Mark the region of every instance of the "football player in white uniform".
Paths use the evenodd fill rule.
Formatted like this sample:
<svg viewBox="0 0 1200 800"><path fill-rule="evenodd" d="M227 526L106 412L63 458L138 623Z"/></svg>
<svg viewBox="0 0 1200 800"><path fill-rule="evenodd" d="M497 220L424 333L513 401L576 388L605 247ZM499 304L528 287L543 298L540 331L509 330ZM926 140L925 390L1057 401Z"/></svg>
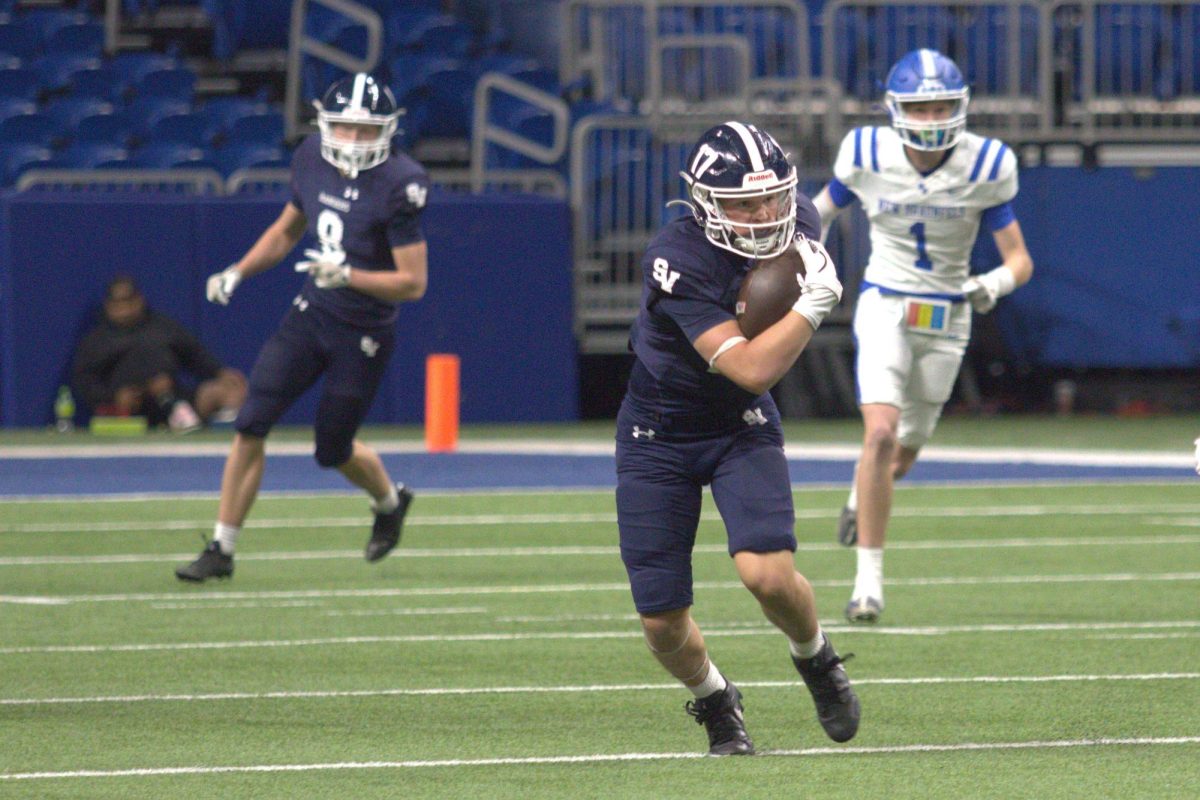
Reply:
<svg viewBox="0 0 1200 800"><path fill-rule="evenodd" d="M856 376L865 436L853 487L839 523L838 539L846 546L857 544L857 577L845 617L851 622L874 623L883 611L883 551L895 480L907 473L933 431L954 386L970 333L972 310L987 314L1001 298L1031 279L1033 264L1009 201L1017 194L1017 158L1006 144L965 131L969 91L955 62L935 50L921 49L906 54L892 67L886 82L885 105L891 116L891 127L862 127L850 131L841 144L831 181L814 200L825 234L838 213L858 198L870 222L871 251L853 321L858 350ZM980 275L969 274L969 257L981 224L991 231L1003 263Z"/></svg>

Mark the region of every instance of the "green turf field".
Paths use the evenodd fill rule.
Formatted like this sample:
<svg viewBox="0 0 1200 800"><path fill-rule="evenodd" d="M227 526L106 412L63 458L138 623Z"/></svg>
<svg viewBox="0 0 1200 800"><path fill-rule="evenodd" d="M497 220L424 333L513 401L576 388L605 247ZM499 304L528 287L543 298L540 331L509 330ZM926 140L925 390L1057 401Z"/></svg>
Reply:
<svg viewBox="0 0 1200 800"><path fill-rule="evenodd" d="M615 516L610 493L432 494L417 498L401 549L376 566L361 560L367 517L364 499L350 497L262 498L240 543L234 580L196 587L177 584L170 571L197 553L214 513L214 499L4 502L0 516L0 798L774 798L1187 798L1200 796L1200 483L900 489L887 560L887 611L879 627L850 629L839 620L853 576L853 554L832 542L843 491L798 490L798 567L813 580L825 628L849 662L865 711L860 734L846 746L825 740L780 636L765 623L724 553L722 529L709 504L696 556L697 608L713 659L744 691L748 728L763 757L704 759L705 732L682 712L689 695L663 674L642 643L615 545ZM1123 434L1035 422L1003 432L949 422L940 444L1011 444L1019 431L1041 447L1052 429L1076 446L1176 448L1187 424Z"/></svg>

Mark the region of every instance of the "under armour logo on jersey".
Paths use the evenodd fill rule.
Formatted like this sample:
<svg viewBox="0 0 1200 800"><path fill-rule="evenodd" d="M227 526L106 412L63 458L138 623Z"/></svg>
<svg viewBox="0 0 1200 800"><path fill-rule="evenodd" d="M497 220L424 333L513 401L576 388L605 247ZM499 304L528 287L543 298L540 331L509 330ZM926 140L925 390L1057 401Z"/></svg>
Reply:
<svg viewBox="0 0 1200 800"><path fill-rule="evenodd" d="M300 312L304 312L307 308L309 304L307 300L303 299L302 295L297 295L293 300L293 304Z"/></svg>
<svg viewBox="0 0 1200 800"><path fill-rule="evenodd" d="M761 411L761 408L757 408L747 410L743 413L742 418L745 423L749 425L766 425L768 421Z"/></svg>
<svg viewBox="0 0 1200 800"><path fill-rule="evenodd" d="M359 189L355 187L346 187L343 193L344 198L355 202L359 196Z"/></svg>
<svg viewBox="0 0 1200 800"><path fill-rule="evenodd" d="M365 355L370 358L375 356L381 344L369 336L363 336L360 341L360 348Z"/></svg>
<svg viewBox="0 0 1200 800"><path fill-rule="evenodd" d="M640 427L635 425L633 428L632 433L633 438L638 439L643 437L648 440L652 440L656 433L651 429L642 430Z"/></svg>
<svg viewBox="0 0 1200 800"><path fill-rule="evenodd" d="M672 293L674 284L680 277L680 273L669 269L668 262L664 259L660 258L656 258L652 267L652 276L654 280L658 282L664 291L668 293Z"/></svg>

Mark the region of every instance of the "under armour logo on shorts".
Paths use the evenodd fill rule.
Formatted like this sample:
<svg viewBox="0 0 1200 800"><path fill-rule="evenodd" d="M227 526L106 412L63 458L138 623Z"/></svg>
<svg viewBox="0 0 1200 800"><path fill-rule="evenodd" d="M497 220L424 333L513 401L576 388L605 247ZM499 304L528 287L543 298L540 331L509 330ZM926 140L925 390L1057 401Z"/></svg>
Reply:
<svg viewBox="0 0 1200 800"><path fill-rule="evenodd" d="M650 429L644 430L635 425L633 428L632 433L633 438L637 439L643 437L649 440L653 439L655 435L654 431Z"/></svg>
<svg viewBox="0 0 1200 800"><path fill-rule="evenodd" d="M766 425L768 421L759 408L745 410L742 416L743 421L749 425Z"/></svg>

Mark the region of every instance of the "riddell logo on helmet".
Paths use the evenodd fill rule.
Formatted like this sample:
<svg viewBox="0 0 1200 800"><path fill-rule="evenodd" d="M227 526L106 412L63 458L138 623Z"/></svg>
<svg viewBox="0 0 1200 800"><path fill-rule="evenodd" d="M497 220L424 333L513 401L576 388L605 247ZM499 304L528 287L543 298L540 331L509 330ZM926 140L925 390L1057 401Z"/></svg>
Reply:
<svg viewBox="0 0 1200 800"><path fill-rule="evenodd" d="M776 174L771 170L767 170L762 172L747 174L743 180L743 186L747 186L756 184L770 180L777 180Z"/></svg>

